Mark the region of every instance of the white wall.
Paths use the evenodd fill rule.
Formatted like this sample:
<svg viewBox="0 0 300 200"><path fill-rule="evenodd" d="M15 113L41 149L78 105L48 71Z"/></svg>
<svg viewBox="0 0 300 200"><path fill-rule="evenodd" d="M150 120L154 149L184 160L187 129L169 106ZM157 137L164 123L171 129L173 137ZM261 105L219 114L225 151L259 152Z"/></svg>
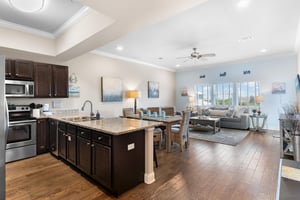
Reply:
<svg viewBox="0 0 300 200"><path fill-rule="evenodd" d="M180 110L184 109L187 104L187 97L183 97L179 94L182 88L187 88L191 91L193 91L195 86L200 83L236 82L243 81L260 81L261 85L261 93L264 97L264 101L261 105L262 112L268 114L268 119L266 128L271 129L278 130L279 128L278 118L280 113L282 113L282 106L286 104L296 104L296 92L295 83L297 71L297 55L292 56L283 56L274 58L268 58L232 64L219 65L212 68L200 69L194 69L186 71L181 71L176 74L176 107ZM281 95L277 94L272 94L271 90L273 82L286 82L286 93ZM251 75L243 75L243 70L251 70ZM220 77L219 74L225 72L227 73L226 77ZM205 74L206 78L200 80L199 76Z"/></svg>
<svg viewBox="0 0 300 200"><path fill-rule="evenodd" d="M93 111L99 110L102 117L115 117L121 115L123 107L133 107L133 99L128 99L124 98L122 102L101 102L100 81L101 76L112 77L117 77L121 79L123 83L123 87L124 91L130 89L137 89L141 91L141 96L137 101L137 107L142 107L144 108L152 106L175 106L175 73L159 69L154 68L139 64L131 63L90 53L71 60L65 63L55 62L57 64L69 65L69 74L75 73L78 79L78 84L80 87L80 97L70 97L66 99L58 99L62 101L63 108L81 108L84 101L88 99L93 102ZM160 90L159 98L153 99L148 99L147 86L147 81L158 81ZM28 104L32 102L39 103L50 103L52 107L53 99L27 99L24 98L20 99L10 99L9 102L19 104L21 103ZM29 56L25 56L10 54L9 57L18 58L26 59L37 60ZM84 109L86 110L80 114L89 114L90 110L89 105ZM40 59L38 59L39 62L44 62Z"/></svg>

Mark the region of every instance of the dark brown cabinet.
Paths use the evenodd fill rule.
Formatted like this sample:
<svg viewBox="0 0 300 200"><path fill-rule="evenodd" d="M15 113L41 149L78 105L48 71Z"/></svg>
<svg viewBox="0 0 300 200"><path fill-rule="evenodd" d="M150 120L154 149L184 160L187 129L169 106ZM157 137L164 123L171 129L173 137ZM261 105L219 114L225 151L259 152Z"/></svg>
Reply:
<svg viewBox="0 0 300 200"><path fill-rule="evenodd" d="M144 131L140 131L119 135L112 135L70 124L66 124L59 122L58 129L59 145L59 156L76 167L81 171L99 183L114 194L119 195L141 183L144 181L145 165L145 135Z"/></svg>
<svg viewBox="0 0 300 200"><path fill-rule="evenodd" d="M37 135L37 154L40 154L45 153L49 151L49 131L48 120L46 119L38 119L37 122L37 131L36 129Z"/></svg>
<svg viewBox="0 0 300 200"><path fill-rule="evenodd" d="M59 122L56 120L50 118L49 121L49 151L50 151L52 155L58 156L58 145L57 140L58 142L57 138L58 124Z"/></svg>
<svg viewBox="0 0 300 200"><path fill-rule="evenodd" d="M35 63L34 66L34 71L35 77L34 75L35 85L35 97L41 97L39 98L49 97L47 98L52 97L52 78L51 74L52 72L52 68L50 64L39 63Z"/></svg>
<svg viewBox="0 0 300 200"><path fill-rule="evenodd" d="M35 78L34 76L35 84L35 97L44 98L51 98L56 97L63 98L68 97L68 66L54 65L42 63L35 63L34 66Z"/></svg>
<svg viewBox="0 0 300 200"><path fill-rule="evenodd" d="M85 129L78 127L77 130L77 167L88 175L91 175L91 168L92 150L93 144L91 144L91 131L87 129Z"/></svg>
<svg viewBox="0 0 300 200"><path fill-rule="evenodd" d="M66 159L67 157L67 153L66 155L67 149L67 145L66 128L66 124L62 123L59 123L58 126L58 154L61 158Z"/></svg>
<svg viewBox="0 0 300 200"><path fill-rule="evenodd" d="M71 125L67 125L66 140L66 157L67 161L68 161L74 165L76 165L76 126Z"/></svg>
<svg viewBox="0 0 300 200"><path fill-rule="evenodd" d="M52 65L52 78L53 88L52 93L53 97L59 97L61 98L68 97L68 67L66 66L56 65Z"/></svg>
<svg viewBox="0 0 300 200"><path fill-rule="evenodd" d="M111 181L112 177L111 170L112 166L111 165L111 146L110 148L111 142L111 137L108 135L103 134L98 132L94 132L93 134L93 138L92 159L92 176L93 178L104 186L108 188L112 188Z"/></svg>
<svg viewBox="0 0 300 200"><path fill-rule="evenodd" d="M34 76L33 62L31 61L20 60L16 60L6 59L6 79L21 80L33 80Z"/></svg>

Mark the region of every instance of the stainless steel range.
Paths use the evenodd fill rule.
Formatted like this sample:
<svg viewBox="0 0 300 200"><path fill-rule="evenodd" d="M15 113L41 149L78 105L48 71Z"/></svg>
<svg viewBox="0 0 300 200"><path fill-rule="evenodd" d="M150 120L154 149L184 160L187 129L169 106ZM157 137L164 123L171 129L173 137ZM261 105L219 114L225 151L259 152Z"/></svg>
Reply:
<svg viewBox="0 0 300 200"><path fill-rule="evenodd" d="M7 139L6 154L6 162L9 162L30 157L36 156L36 119L31 116L31 111L29 106L18 105L18 106L13 105L9 105L8 107L9 119L9 123Z"/></svg>

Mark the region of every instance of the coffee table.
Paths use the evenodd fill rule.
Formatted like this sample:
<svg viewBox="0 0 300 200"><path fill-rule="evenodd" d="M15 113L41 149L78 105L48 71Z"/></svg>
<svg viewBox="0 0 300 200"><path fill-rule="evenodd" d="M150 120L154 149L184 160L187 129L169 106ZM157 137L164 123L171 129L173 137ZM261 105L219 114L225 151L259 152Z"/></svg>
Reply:
<svg viewBox="0 0 300 200"><path fill-rule="evenodd" d="M212 129L214 134L219 131L221 130L220 123L220 118L209 117L201 116L198 116L194 117L190 117L190 123L192 126L192 128L197 128L205 130L209 130ZM209 127L210 126L212 127Z"/></svg>

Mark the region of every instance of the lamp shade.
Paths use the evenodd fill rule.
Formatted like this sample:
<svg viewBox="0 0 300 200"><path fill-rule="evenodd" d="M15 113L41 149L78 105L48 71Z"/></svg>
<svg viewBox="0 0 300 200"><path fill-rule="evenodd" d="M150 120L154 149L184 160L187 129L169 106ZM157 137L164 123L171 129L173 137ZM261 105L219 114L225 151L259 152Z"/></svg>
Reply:
<svg viewBox="0 0 300 200"><path fill-rule="evenodd" d="M256 103L260 103L264 101L264 97L262 96L256 96L255 99Z"/></svg>
<svg viewBox="0 0 300 200"><path fill-rule="evenodd" d="M190 103L194 103L195 101L195 100L194 96L189 96L188 99L189 104Z"/></svg>
<svg viewBox="0 0 300 200"><path fill-rule="evenodd" d="M130 90L126 91L126 96L125 94L126 98L138 98L139 96L139 91L137 90Z"/></svg>

